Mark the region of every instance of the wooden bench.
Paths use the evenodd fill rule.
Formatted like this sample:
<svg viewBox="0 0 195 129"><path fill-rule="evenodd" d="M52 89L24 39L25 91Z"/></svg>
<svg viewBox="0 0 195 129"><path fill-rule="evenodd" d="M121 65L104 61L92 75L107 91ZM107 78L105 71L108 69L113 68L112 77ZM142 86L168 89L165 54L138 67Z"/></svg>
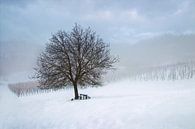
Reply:
<svg viewBox="0 0 195 129"><path fill-rule="evenodd" d="M84 100L92 98L88 96L89 95L83 94L79 94L79 100ZM75 100L73 99L72 97L71 101Z"/></svg>
<svg viewBox="0 0 195 129"><path fill-rule="evenodd" d="M82 100L89 99L92 98L87 95L85 94L80 94L79 99Z"/></svg>

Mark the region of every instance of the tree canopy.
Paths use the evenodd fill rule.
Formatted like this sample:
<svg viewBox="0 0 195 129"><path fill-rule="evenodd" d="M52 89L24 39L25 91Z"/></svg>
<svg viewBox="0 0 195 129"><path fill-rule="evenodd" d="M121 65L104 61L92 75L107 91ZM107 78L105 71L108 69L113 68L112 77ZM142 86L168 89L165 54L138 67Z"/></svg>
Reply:
<svg viewBox="0 0 195 129"><path fill-rule="evenodd" d="M58 31L57 33L53 35L47 44L45 49L38 58L37 63L36 72L36 76L39 80L41 88L53 88L51 89L61 88L65 86L70 85L74 86L75 95L75 99L78 99L78 91L77 86L84 86L88 85L91 86L96 85L96 86L101 84L101 78L104 73L106 73L106 70L113 68L113 64L118 60L115 58L111 57L109 46L109 44L105 43L102 38L101 38L93 31L90 28L84 29L79 25L75 24L71 32L62 31Z"/></svg>

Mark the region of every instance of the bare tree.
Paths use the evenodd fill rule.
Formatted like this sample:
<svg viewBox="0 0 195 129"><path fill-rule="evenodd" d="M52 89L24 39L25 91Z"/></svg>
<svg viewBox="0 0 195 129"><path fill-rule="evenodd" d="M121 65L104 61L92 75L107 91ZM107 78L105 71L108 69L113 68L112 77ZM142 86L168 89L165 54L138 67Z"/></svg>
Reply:
<svg viewBox="0 0 195 129"><path fill-rule="evenodd" d="M56 89L61 88L68 85L72 85L74 87L75 99L79 98L78 90L78 86L84 86L88 85L92 86L96 85L101 85L101 78L104 73L106 73L106 70L113 68L113 63L117 62L116 58L111 58L110 52L109 45L105 43L102 39L97 36L95 32L90 29L91 28L84 29L79 25L75 24L71 32L60 31L53 35L46 47L45 51L41 53L37 61L36 76L39 80L40 86L42 88L49 88Z"/></svg>

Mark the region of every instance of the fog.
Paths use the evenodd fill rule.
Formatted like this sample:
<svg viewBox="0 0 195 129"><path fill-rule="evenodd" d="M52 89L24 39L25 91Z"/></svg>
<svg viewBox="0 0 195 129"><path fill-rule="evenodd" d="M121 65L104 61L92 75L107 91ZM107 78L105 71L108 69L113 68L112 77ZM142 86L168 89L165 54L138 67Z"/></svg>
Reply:
<svg viewBox="0 0 195 129"><path fill-rule="evenodd" d="M89 26L106 42L110 44L112 55L119 57L120 61L116 65L116 70L117 74L124 76L140 70L144 68L180 62L190 61L195 59L195 42L195 28L194 23L195 19L194 14L195 10L194 8L195 2L192 0L171 0L157 1L153 0L143 1L141 0L137 1L129 0L131 1L121 0L122 1L100 0L96 1L92 0L82 0L74 1L62 0L58 1L50 0L46 1L38 0L33 1L27 0L22 0L18 1L12 0L1 0L0 5L0 78L4 79L12 75L19 73L26 73L25 76L31 76L33 73L33 68L36 67L36 60L41 51L45 49L45 45L50 39L52 34L54 34L59 30L63 30L70 32L74 24L77 23L85 28Z"/></svg>
<svg viewBox="0 0 195 129"><path fill-rule="evenodd" d="M0 0L0 129L91 129L179 129L195 129L195 59L195 0ZM64 83L64 77L66 77L66 73L60 69L60 74L52 72L55 70L59 71L59 66L57 69L48 70L42 69L46 74L50 72L54 73L46 79L47 83L42 79L40 84L34 77L37 60L41 52L45 50L46 45L57 32L63 30L69 33L76 23L84 29L90 27L104 42L109 44L111 55L120 59L114 65L114 69L109 70L101 79L102 85L99 87L91 87L85 88L78 84L95 83L99 75L99 71L92 75L90 73L83 77L84 74L91 70L91 63L88 70L79 69L81 76L76 76L67 77L74 86L60 87L61 81ZM97 55L97 58L102 57Z"/></svg>
<svg viewBox="0 0 195 129"><path fill-rule="evenodd" d="M164 65L169 64L175 64L180 62L195 61L195 50L194 52L195 45L194 41L195 41L195 34L185 35L178 35L170 34L168 35L163 35L143 40L134 44L128 43L110 43L111 52L114 57L119 57L119 61L116 65L116 70L111 72L113 72L122 78L131 74L142 70L147 68ZM11 42L5 44L1 44L1 56L0 60L1 64L0 63L1 79L5 79L10 76L15 78L14 74L25 73L20 76L26 76L26 78L32 76L34 72L34 68L36 67L36 62L37 58L41 52L45 49L45 44L42 45L29 43L9 43Z"/></svg>
<svg viewBox="0 0 195 129"><path fill-rule="evenodd" d="M0 62L1 62L0 66L1 76L6 76L19 72L29 72L33 70L33 69L36 65L36 60L39 54L43 48L44 47L39 45L27 43L19 43L12 41L14 42L8 42L4 44L1 44L1 49Z"/></svg>

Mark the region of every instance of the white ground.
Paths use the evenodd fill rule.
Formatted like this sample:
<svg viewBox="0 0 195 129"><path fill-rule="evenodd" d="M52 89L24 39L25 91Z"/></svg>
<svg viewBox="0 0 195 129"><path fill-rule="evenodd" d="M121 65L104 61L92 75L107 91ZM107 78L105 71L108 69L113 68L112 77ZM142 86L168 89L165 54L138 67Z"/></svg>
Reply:
<svg viewBox="0 0 195 129"><path fill-rule="evenodd" d="M14 95L4 86L0 86L0 129L195 129L195 80L160 82L139 82L124 80L123 81L117 82L98 88L90 88L79 90L82 93L86 93L93 98L89 100L75 101L69 101L73 97L73 93L72 89L36 95L33 95L19 98Z"/></svg>

